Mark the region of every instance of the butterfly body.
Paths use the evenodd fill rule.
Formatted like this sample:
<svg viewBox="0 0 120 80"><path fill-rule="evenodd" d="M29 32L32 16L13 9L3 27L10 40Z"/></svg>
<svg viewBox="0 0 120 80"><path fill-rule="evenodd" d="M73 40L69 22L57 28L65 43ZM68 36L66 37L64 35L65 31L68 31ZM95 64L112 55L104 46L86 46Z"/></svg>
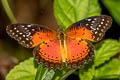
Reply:
<svg viewBox="0 0 120 80"><path fill-rule="evenodd" d="M42 26L34 24L16 24L8 25L6 31L7 29L7 33L13 38L19 42L19 43L28 48L32 48L35 47L34 51L33 49L33 54L35 58L38 62L39 63L44 65L51 69L51 68L55 70L58 69L62 69L63 65L63 63L66 63L66 66L70 68L77 68L84 65L86 63L93 57L94 53L94 46L88 41L96 42L100 41L104 35L108 28L110 28L112 21L111 17L104 15L100 15L102 16L95 16L84 19L73 24L65 30L64 31L61 27L56 31L45 26Z"/></svg>

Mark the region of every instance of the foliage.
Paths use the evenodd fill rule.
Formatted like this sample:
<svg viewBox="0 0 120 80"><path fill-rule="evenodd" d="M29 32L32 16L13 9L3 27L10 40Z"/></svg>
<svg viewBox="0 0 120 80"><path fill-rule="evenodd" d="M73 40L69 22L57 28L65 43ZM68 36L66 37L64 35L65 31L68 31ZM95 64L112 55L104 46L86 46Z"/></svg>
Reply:
<svg viewBox="0 0 120 80"><path fill-rule="evenodd" d="M35 79L35 75L37 70L34 65L34 60L35 59L31 58L27 60L23 62L22 62L9 72L9 73L6 78L6 80L34 80Z"/></svg>
<svg viewBox="0 0 120 80"><path fill-rule="evenodd" d="M120 18L118 17L120 13L120 0L102 0L103 3L109 11L110 13L118 24L120 25Z"/></svg>
<svg viewBox="0 0 120 80"><path fill-rule="evenodd" d="M96 53L94 59L95 66L97 66L103 63L107 60L108 60L117 53L119 48L120 48L120 46L118 42L119 41L109 39L107 40L105 40L100 43L96 44L97 48L98 46L97 45L101 44L102 42L102 44L99 49L94 52Z"/></svg>
<svg viewBox="0 0 120 80"><path fill-rule="evenodd" d="M120 78L120 61L117 59L112 58L113 56L117 54L118 50L120 49L120 45L117 40L107 39L106 39L95 45L96 49L95 51L95 55L93 61L91 61L82 68L79 68L79 71L77 72L76 69L67 69L67 67L64 67L61 71L57 70L58 71L49 70L41 65L38 66L38 70L36 64L33 58L31 58L22 62L10 71L6 77L6 80L44 80L65 80L69 75L73 73L77 73L78 76L79 75L80 80L86 80L99 79L104 78L102 79L111 78ZM99 15L101 11L101 9L99 6L98 0L54 0L54 14L57 20L58 24L64 28L64 29L68 28L68 26L77 21L87 17L92 16ZM118 15L117 12L118 10L114 13L112 8L111 10L112 7L108 4L110 4L110 2L106 0L104 0L103 3L107 6L111 13L115 18L118 23L119 23L119 19L116 17L114 16ZM8 8L6 9L6 6L3 6L5 8L6 12L10 19L9 13L10 15L11 13L11 12L10 8ZM11 22L16 22L12 13L11 17L12 16ZM4 5L5 3L6 2L1 3ZM113 6L117 8L117 6ZM109 0L112 1L114 0ZM8 0L4 0L6 1ZM7 6L8 7L8 4ZM7 10L8 9L8 12Z"/></svg>
<svg viewBox="0 0 120 80"><path fill-rule="evenodd" d="M73 23L75 23L75 22L88 17L91 16L100 15L101 10L100 8L97 0L55 0L54 3L54 14L57 20L58 24L62 27L66 29L67 28Z"/></svg>
<svg viewBox="0 0 120 80"><path fill-rule="evenodd" d="M47 71L49 70L47 68L42 66L43 65L39 65L36 75L36 79L34 80L51 80L53 77L55 73L54 70Z"/></svg>
<svg viewBox="0 0 120 80"><path fill-rule="evenodd" d="M110 78L108 79L113 78L119 78L120 80L120 61L117 59L112 59L112 60L108 62L108 63L103 66L105 67L101 67L99 68L95 71L95 75L96 79L103 78L101 79L106 78Z"/></svg>

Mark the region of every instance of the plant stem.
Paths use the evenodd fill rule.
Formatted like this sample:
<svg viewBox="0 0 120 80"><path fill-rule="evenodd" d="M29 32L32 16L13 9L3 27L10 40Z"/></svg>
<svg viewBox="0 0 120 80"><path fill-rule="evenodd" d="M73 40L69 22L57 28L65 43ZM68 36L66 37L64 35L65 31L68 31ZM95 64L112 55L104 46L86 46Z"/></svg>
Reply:
<svg viewBox="0 0 120 80"><path fill-rule="evenodd" d="M8 4L8 1L6 0L1 0L2 4L7 15L12 23L17 23L17 22L10 8Z"/></svg>
<svg viewBox="0 0 120 80"><path fill-rule="evenodd" d="M64 80L64 79L75 71L76 71L76 69L72 69L69 71L64 75L60 78L60 80Z"/></svg>

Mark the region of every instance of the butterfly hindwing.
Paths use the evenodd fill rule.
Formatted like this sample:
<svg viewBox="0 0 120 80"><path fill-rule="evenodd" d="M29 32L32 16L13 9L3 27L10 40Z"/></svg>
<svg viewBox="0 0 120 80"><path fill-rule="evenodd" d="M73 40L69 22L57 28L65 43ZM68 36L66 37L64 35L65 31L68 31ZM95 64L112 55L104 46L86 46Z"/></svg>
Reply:
<svg viewBox="0 0 120 80"><path fill-rule="evenodd" d="M42 26L34 24L10 24L12 25L8 25L6 29L7 33L13 38L19 42L19 43L28 48L31 48L36 46L42 42L48 40L52 40L56 39L56 31L53 30L48 28L49 27L43 26Z"/></svg>
<svg viewBox="0 0 120 80"><path fill-rule="evenodd" d="M34 58L38 61L38 63L44 64L43 65L48 67L50 70L51 68L55 70L57 69L61 69L62 67L62 61L60 47L59 40L54 40L50 41L44 42L37 46L33 51Z"/></svg>
<svg viewBox="0 0 120 80"><path fill-rule="evenodd" d="M91 59L92 59L92 58L94 55L94 46L86 40L82 39L73 39L69 38L66 42L67 44L67 52L68 50L67 55L67 67L72 68L76 68L82 66Z"/></svg>
<svg viewBox="0 0 120 80"><path fill-rule="evenodd" d="M96 16L90 17L86 19L84 19L73 24L66 30L66 33L69 37L74 38L79 38L86 39L91 41L96 42L100 41L104 35L104 34L109 27L111 26L112 22L112 21L111 17L104 15L100 15L102 16Z"/></svg>

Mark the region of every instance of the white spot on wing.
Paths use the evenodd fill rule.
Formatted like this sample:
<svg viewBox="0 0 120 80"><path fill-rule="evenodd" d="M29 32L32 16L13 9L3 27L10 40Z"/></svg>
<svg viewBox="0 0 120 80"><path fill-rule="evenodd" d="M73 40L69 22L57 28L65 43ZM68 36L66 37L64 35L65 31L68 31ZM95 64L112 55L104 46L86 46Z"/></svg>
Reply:
<svg viewBox="0 0 120 80"><path fill-rule="evenodd" d="M106 21L109 23L109 20Z"/></svg>
<svg viewBox="0 0 120 80"><path fill-rule="evenodd" d="M32 29L32 31L35 31L35 29Z"/></svg>
<svg viewBox="0 0 120 80"><path fill-rule="evenodd" d="M102 32L105 30L101 29Z"/></svg>
<svg viewBox="0 0 120 80"><path fill-rule="evenodd" d="M22 41L22 43L25 43L25 41Z"/></svg>
<svg viewBox="0 0 120 80"><path fill-rule="evenodd" d="M99 33L99 36L103 35L101 34L103 33Z"/></svg>
<svg viewBox="0 0 120 80"><path fill-rule="evenodd" d="M19 41L20 40L23 38L19 37Z"/></svg>
<svg viewBox="0 0 120 80"><path fill-rule="evenodd" d="M12 32L12 30L9 31Z"/></svg>
<svg viewBox="0 0 120 80"><path fill-rule="evenodd" d="M30 40L30 44L32 45L33 44Z"/></svg>
<svg viewBox="0 0 120 80"><path fill-rule="evenodd" d="M91 25L93 25L92 23Z"/></svg>
<svg viewBox="0 0 120 80"><path fill-rule="evenodd" d="M103 26L104 29L107 27Z"/></svg>
<svg viewBox="0 0 120 80"><path fill-rule="evenodd" d="M107 26L109 24L106 23L105 25Z"/></svg>
<svg viewBox="0 0 120 80"><path fill-rule="evenodd" d="M14 31L15 30L18 28L14 27Z"/></svg>
<svg viewBox="0 0 120 80"><path fill-rule="evenodd" d="M94 20L97 20L97 18L94 18Z"/></svg>
<svg viewBox="0 0 120 80"><path fill-rule="evenodd" d="M29 40L27 37L26 40Z"/></svg>
<svg viewBox="0 0 120 80"><path fill-rule="evenodd" d="M22 35L22 33L18 33L21 35Z"/></svg>
<svg viewBox="0 0 120 80"><path fill-rule="evenodd" d="M101 25L98 25L98 27L101 27Z"/></svg>
<svg viewBox="0 0 120 80"><path fill-rule="evenodd" d="M86 19L89 21L91 21L91 19Z"/></svg>
<svg viewBox="0 0 120 80"><path fill-rule="evenodd" d="M92 21L92 23L95 23L95 21Z"/></svg>
<svg viewBox="0 0 120 80"><path fill-rule="evenodd" d="M30 32L26 35L28 37L32 34Z"/></svg>
<svg viewBox="0 0 120 80"><path fill-rule="evenodd" d="M12 35L16 34L14 33L13 31Z"/></svg>
<svg viewBox="0 0 120 80"><path fill-rule="evenodd" d="M96 29L99 30L99 28Z"/></svg>
<svg viewBox="0 0 120 80"><path fill-rule="evenodd" d="M97 34L97 31L94 33Z"/></svg>
<svg viewBox="0 0 120 80"><path fill-rule="evenodd" d="M28 43L26 46L27 47L29 47Z"/></svg>
<svg viewBox="0 0 120 80"><path fill-rule="evenodd" d="M18 32L19 32L19 30L15 31Z"/></svg>
<svg viewBox="0 0 120 80"><path fill-rule="evenodd" d="M99 40L99 37L96 39Z"/></svg>
<svg viewBox="0 0 120 80"><path fill-rule="evenodd" d="M93 26L91 26L89 27L93 30L97 30L94 28L93 27Z"/></svg>
<svg viewBox="0 0 120 80"><path fill-rule="evenodd" d="M100 23L103 24L103 22Z"/></svg>
<svg viewBox="0 0 120 80"><path fill-rule="evenodd" d="M14 35L17 37L18 37L18 35Z"/></svg>
<svg viewBox="0 0 120 80"><path fill-rule="evenodd" d="M25 35L22 36L25 37Z"/></svg>
<svg viewBox="0 0 120 80"><path fill-rule="evenodd" d="M21 27L24 27L22 24Z"/></svg>
<svg viewBox="0 0 120 80"><path fill-rule="evenodd" d="M101 20L104 21L104 19Z"/></svg>
<svg viewBox="0 0 120 80"><path fill-rule="evenodd" d="M86 24L87 27L89 24Z"/></svg>
<svg viewBox="0 0 120 80"><path fill-rule="evenodd" d="M27 27L31 27L31 25L27 25Z"/></svg>
<svg viewBox="0 0 120 80"><path fill-rule="evenodd" d="M102 32L105 30L101 29Z"/></svg>
<svg viewBox="0 0 120 80"><path fill-rule="evenodd" d="M24 29L27 30L27 28Z"/></svg>

